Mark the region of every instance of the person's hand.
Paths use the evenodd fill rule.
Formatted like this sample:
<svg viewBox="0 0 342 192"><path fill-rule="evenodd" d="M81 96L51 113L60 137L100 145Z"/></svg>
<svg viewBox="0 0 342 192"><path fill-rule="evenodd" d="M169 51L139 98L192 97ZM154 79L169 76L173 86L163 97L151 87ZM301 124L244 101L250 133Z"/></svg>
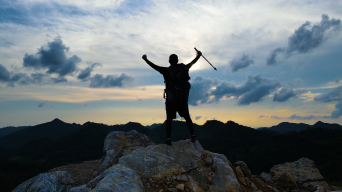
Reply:
<svg viewBox="0 0 342 192"><path fill-rule="evenodd" d="M202 52L201 51L197 51L197 55L200 56L202 55Z"/></svg>
<svg viewBox="0 0 342 192"><path fill-rule="evenodd" d="M142 59L146 60L147 59L147 55L145 53L142 57Z"/></svg>

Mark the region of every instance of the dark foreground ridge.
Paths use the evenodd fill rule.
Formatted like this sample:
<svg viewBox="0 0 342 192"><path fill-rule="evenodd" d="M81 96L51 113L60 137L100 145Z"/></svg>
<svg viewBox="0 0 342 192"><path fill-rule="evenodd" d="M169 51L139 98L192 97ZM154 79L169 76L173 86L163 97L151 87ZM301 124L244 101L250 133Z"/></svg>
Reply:
<svg viewBox="0 0 342 192"><path fill-rule="evenodd" d="M253 175L245 162L239 161L233 164L223 155L205 150L197 140L194 144L188 140L181 140L173 143L171 147L164 144L157 145L151 142L147 136L133 130L128 132L118 131L113 131L109 133L105 139L103 150L104 154L101 160L89 161L78 164L73 164L55 168L46 173L42 173L26 181L15 188L13 192L30 191L48 191L89 192L109 191L124 192L130 191L139 192L147 191L149 192L186 191L190 192L209 191L214 192L223 191L236 192L263 191L267 192L290 191L316 191L335 190L335 188L327 184L312 160L306 158L302 158L297 161L274 166L268 173L263 173L259 175Z"/></svg>

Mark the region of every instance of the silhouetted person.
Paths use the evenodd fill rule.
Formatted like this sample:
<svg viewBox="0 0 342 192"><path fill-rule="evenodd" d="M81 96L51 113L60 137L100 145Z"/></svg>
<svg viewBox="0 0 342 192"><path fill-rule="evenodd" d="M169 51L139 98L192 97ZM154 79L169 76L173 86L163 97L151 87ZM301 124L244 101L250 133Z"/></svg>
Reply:
<svg viewBox="0 0 342 192"><path fill-rule="evenodd" d="M188 73L190 68L195 64L202 54L200 51L197 51L197 55L194 60L187 64L178 64L178 56L174 54L170 55L169 59L170 67L162 67L154 64L148 60L146 55L142 56L143 60L148 64L154 69L162 74L164 78L165 85L164 98L166 98L165 104L166 108L166 139L165 143L172 146L171 139L172 120L176 118L176 113L178 112L180 116L185 119L191 135L191 141L194 142L196 141L196 136L193 127L193 123L190 117L188 105L188 100L190 87L190 83L188 82L190 78Z"/></svg>

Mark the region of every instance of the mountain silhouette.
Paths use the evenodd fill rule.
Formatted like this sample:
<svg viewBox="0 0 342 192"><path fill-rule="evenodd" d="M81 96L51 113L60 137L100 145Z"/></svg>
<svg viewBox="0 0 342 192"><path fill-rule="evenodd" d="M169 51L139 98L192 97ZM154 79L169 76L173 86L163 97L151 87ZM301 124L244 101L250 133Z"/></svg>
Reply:
<svg viewBox="0 0 342 192"><path fill-rule="evenodd" d="M334 129L342 129L342 126L338 124L330 124L319 121L312 125L301 123L295 123L283 122L275 126L270 127L268 128L266 127L258 128L258 130L265 130L274 131L280 133L299 132L305 130L309 128L315 128Z"/></svg>
<svg viewBox="0 0 342 192"><path fill-rule="evenodd" d="M67 135L71 133L76 132L80 129L81 125L75 124L69 124L64 122L57 118L53 120L53 121L29 127L28 128L19 130L1 138L0 142L0 146L8 148L18 148L23 146L29 142L34 140L37 139L46 138L54 140L56 140Z"/></svg>
<svg viewBox="0 0 342 192"><path fill-rule="evenodd" d="M9 126L10 127L5 127L0 129L0 137L3 137L15 132L29 127L31 126L21 126L17 127Z"/></svg>

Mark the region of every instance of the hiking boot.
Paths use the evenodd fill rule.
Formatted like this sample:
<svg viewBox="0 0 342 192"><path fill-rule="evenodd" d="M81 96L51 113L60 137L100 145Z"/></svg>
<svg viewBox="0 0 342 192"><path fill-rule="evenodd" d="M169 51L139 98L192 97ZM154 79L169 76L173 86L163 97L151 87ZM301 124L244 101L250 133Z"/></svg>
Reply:
<svg viewBox="0 0 342 192"><path fill-rule="evenodd" d="M167 146L172 146L171 138L167 138L165 141L165 144L169 145Z"/></svg>
<svg viewBox="0 0 342 192"><path fill-rule="evenodd" d="M197 138L196 140L196 135L191 135L191 142L196 142Z"/></svg>

